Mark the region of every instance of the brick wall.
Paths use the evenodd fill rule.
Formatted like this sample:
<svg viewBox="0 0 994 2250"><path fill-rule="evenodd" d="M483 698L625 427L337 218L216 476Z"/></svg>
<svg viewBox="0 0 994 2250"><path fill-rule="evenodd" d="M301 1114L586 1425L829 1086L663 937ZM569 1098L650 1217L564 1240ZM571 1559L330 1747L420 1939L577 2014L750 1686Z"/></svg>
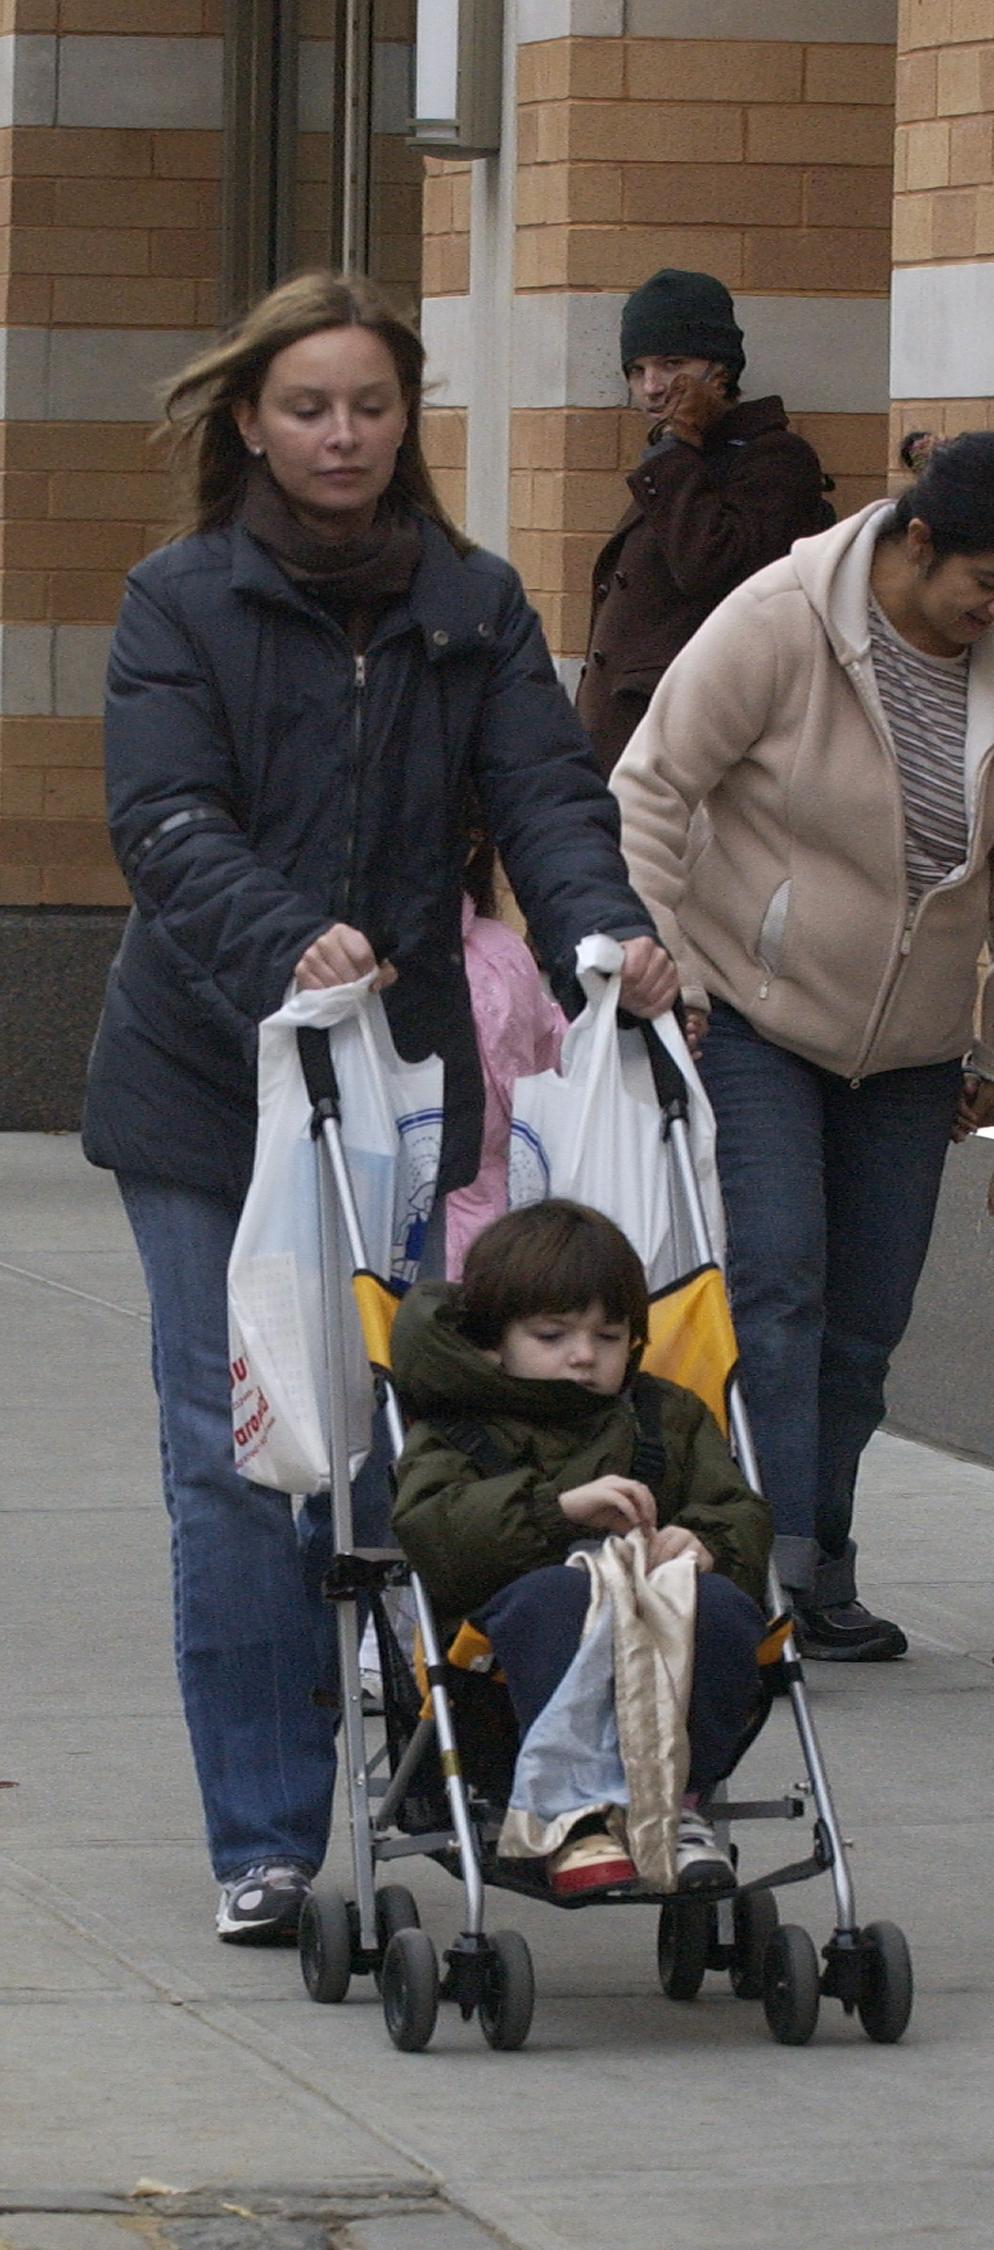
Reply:
<svg viewBox="0 0 994 2250"><path fill-rule="evenodd" d="M989 334L994 276L994 0L900 0L898 34L894 225L895 307L895 395L891 416L893 454L907 430L927 427L949 436L968 428L994 428L994 355L984 355L981 330ZM938 365L934 347L934 323L953 322L952 346L961 352L961 372ZM941 389L928 383L929 369L945 378ZM924 319L927 337L915 336ZM972 365L973 381L963 380Z"/></svg>

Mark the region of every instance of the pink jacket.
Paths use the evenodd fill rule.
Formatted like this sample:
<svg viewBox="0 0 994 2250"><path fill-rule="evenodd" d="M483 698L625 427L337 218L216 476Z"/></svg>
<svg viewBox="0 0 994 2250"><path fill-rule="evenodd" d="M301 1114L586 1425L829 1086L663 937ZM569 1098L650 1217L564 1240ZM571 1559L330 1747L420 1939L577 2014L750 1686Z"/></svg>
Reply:
<svg viewBox="0 0 994 2250"><path fill-rule="evenodd" d="M507 1209L507 1160L514 1085L516 1078L556 1067L566 1022L560 1008L547 996L534 961L522 938L500 921L478 916L468 896L463 903L463 942L476 1036L483 1070L485 1097L480 1169L474 1182L446 1198L446 1270L449 1280L459 1280L470 1244L483 1228Z"/></svg>

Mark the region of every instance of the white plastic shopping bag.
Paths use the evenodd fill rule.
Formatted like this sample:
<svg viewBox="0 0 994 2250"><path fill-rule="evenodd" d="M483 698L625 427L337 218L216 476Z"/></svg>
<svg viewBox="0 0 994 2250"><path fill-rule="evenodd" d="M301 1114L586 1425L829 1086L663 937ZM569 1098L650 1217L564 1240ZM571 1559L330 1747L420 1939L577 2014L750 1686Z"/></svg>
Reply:
<svg viewBox="0 0 994 2250"><path fill-rule="evenodd" d="M577 949L577 971L588 1005L564 1036L559 1069L517 1080L514 1093L509 1162L509 1200L512 1207L555 1195L571 1197L607 1214L623 1229L644 1262L650 1291L661 1289L697 1264L685 1216L674 1193L659 1104L641 1031L617 1028L622 950L615 939L591 936ZM678 1064L687 1085L690 1147L714 1255L722 1263L724 1252L724 1223L715 1157L715 1129L711 1109L675 1018L669 1013L651 1027Z"/></svg>
<svg viewBox="0 0 994 2250"><path fill-rule="evenodd" d="M341 1097L342 1135L368 1262L380 1276L403 1285L413 1280L434 1199L442 1132L443 1065L436 1055L417 1065L402 1062L393 1046L385 1013L368 977L346 986L296 994L260 1026L258 1079L259 1119L255 1166L229 1263L229 1327L235 1464L250 1481L297 1494L319 1489L329 1481L328 1323L336 1329L330 1346L342 1355L348 1408L348 1445L354 1474L370 1443L372 1383L349 1285L352 1265L342 1227L333 1264L342 1278L338 1304L324 1309L317 1155L310 1131L311 1105L300 1064L296 1033L303 1028L327 1029Z"/></svg>

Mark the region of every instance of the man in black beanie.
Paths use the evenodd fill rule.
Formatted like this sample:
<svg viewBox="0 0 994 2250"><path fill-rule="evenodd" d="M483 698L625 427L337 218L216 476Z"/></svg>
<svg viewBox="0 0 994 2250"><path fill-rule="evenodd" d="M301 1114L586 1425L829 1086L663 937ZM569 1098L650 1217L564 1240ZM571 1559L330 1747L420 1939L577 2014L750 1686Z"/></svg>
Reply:
<svg viewBox="0 0 994 2250"><path fill-rule="evenodd" d="M790 431L780 397L741 402L737 386L746 361L732 298L720 282L705 274L663 268L628 298L621 317L621 357L633 402L651 418L648 450L627 480L632 502L595 564L590 639L576 704L607 776L641 718L664 670L711 611L742 580L789 550L795 539L824 529L834 518L823 497L824 481L817 455Z"/></svg>

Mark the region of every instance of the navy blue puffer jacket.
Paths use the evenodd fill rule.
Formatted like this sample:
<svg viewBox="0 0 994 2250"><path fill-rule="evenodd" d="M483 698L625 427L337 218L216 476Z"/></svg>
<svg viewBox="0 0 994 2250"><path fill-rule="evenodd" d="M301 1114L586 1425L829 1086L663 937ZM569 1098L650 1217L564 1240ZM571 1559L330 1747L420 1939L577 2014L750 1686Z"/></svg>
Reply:
<svg viewBox="0 0 994 2250"><path fill-rule="evenodd" d="M485 551L461 557L435 523L419 518L423 551L409 594L384 611L360 660L341 629L240 525L191 536L150 556L131 574L110 658L106 735L109 817L113 842L136 902L109 983L91 1064L84 1128L85 1150L94 1163L242 1198L254 1148L256 1027L281 1001L301 952L333 920L356 925L400 973L385 999L397 1048L409 1059L439 1050L446 1060L445 1188L475 1176L483 1096L462 958L461 903L466 788L473 783L543 960L567 1006L574 996L570 964L578 938L596 928L625 938L652 931L651 919L628 884L618 845L618 818L513 570Z"/></svg>

